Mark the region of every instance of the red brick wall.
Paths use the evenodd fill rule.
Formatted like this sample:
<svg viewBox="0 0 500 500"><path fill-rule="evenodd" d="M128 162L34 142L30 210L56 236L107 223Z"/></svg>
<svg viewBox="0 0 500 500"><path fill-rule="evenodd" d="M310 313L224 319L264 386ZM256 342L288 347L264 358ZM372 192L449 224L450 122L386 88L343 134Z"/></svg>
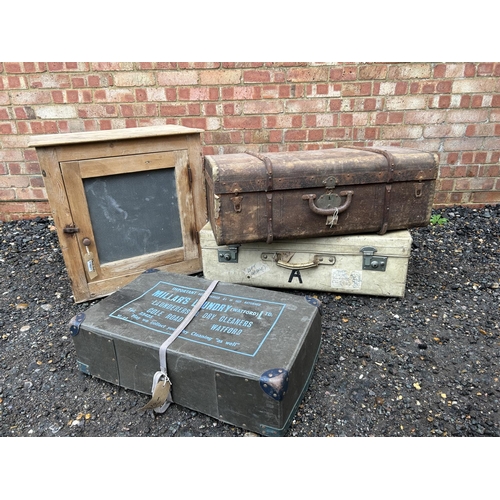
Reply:
<svg viewBox="0 0 500 500"><path fill-rule="evenodd" d="M288 150L332 148L348 145L395 145L439 152L440 165L435 207L454 205L475 206L500 203L500 63L131 63L90 63L0 62L0 220L48 215L50 211L35 151L27 146L30 135L34 135L166 124L177 124L205 129L202 138L204 154L229 153L250 149L266 152Z"/></svg>

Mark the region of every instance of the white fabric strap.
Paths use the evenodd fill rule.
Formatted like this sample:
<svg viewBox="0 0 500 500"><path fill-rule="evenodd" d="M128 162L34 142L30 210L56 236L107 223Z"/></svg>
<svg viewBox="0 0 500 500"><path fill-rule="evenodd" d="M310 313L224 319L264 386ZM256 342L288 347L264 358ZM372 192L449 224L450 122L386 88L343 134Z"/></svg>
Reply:
<svg viewBox="0 0 500 500"><path fill-rule="evenodd" d="M152 388L152 394L164 393L163 395L153 399L143 409L153 409L155 413L164 413L169 406L173 402L170 389L171 383L167 371L167 349L182 332L195 316L202 307L220 280L213 280L203 294L189 313L164 343L159 347L160 370L154 374ZM168 394L165 401L165 393L160 389L168 384L167 390ZM158 384L162 384L161 388Z"/></svg>
<svg viewBox="0 0 500 500"><path fill-rule="evenodd" d="M218 280L213 280L207 289L190 312L166 341L160 346L159 353L161 371L167 374L167 368L166 353L168 348L173 342L182 332L185 328L192 320L197 313L199 311L218 283Z"/></svg>

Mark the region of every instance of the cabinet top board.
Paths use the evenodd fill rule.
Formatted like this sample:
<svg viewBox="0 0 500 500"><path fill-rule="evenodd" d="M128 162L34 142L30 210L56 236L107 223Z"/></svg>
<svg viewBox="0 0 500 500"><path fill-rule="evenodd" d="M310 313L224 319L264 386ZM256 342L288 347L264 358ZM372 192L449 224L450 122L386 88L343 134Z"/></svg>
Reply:
<svg viewBox="0 0 500 500"><path fill-rule="evenodd" d="M52 134L32 136L29 142L29 147L40 147L91 142L122 140L140 138L202 133L202 129L191 128L182 126L172 125L163 125L159 126L155 126L95 131L80 132L60 134Z"/></svg>

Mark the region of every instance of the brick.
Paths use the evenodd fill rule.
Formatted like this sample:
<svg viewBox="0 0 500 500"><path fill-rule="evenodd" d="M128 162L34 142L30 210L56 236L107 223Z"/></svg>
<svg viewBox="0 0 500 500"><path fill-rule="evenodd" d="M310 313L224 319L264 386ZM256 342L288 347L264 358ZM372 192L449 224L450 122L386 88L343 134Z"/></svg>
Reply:
<svg viewBox="0 0 500 500"><path fill-rule="evenodd" d="M386 79L388 69L387 65L383 65L373 64L374 65L359 66L359 80L369 80Z"/></svg>
<svg viewBox="0 0 500 500"><path fill-rule="evenodd" d="M248 117L225 117L223 120L223 124L224 128L229 129L253 129L262 128L262 118L257 116L252 116Z"/></svg>
<svg viewBox="0 0 500 500"><path fill-rule="evenodd" d="M157 116L157 104L126 104L124 105L120 105L120 112L123 117L151 116Z"/></svg>
<svg viewBox="0 0 500 500"><path fill-rule="evenodd" d="M307 140L307 131L302 129L296 129L292 130L286 130L284 134L284 138L285 142L292 141L290 142L305 141Z"/></svg>
<svg viewBox="0 0 500 500"><path fill-rule="evenodd" d="M330 81L352 81L357 79L357 66L344 66L342 67L337 67L330 70Z"/></svg>
<svg viewBox="0 0 500 500"><path fill-rule="evenodd" d="M10 188L0 188L0 201L3 201L14 200L16 196L16 193L14 189ZM1 209L2 207L0 204L0 215L2 211Z"/></svg>
<svg viewBox="0 0 500 500"><path fill-rule="evenodd" d="M28 201L29 200L46 200L47 196L44 188L36 188L28 187L26 188L20 188L16 190L16 195L17 199Z"/></svg>
<svg viewBox="0 0 500 500"><path fill-rule="evenodd" d="M228 132L226 131L212 131L204 134L205 144L237 144L242 142L242 133L239 131Z"/></svg>
<svg viewBox="0 0 500 500"><path fill-rule="evenodd" d="M461 78L465 76L465 65L461 63L456 64L439 64L435 66L434 71L434 75L433 73L434 78Z"/></svg>
<svg viewBox="0 0 500 500"><path fill-rule="evenodd" d="M477 163L487 163L488 152L480 151L480 152L476 152L474 155L474 162Z"/></svg>
<svg viewBox="0 0 500 500"><path fill-rule="evenodd" d="M125 73L118 73L114 75L114 82L115 86L120 87L135 87L154 86L156 82L154 73L149 72L127 72Z"/></svg>
<svg viewBox="0 0 500 500"><path fill-rule="evenodd" d="M338 85L330 84L319 84L317 85L307 86L310 88L306 90L306 95L312 97L317 97L321 98L330 97L341 97L341 91L342 87Z"/></svg>
<svg viewBox="0 0 500 500"><path fill-rule="evenodd" d="M325 140L348 140L351 136L352 133L350 128L336 127L333 128L325 130Z"/></svg>
<svg viewBox="0 0 500 500"><path fill-rule="evenodd" d="M132 71L134 68L134 64L125 62L98 62L96 63L91 63L91 69L98 72L101 71Z"/></svg>
<svg viewBox="0 0 500 500"><path fill-rule="evenodd" d="M67 119L76 118L78 115L77 110L74 106L64 105L54 105L50 106L35 106L34 109L37 118L46 120L55 119Z"/></svg>
<svg viewBox="0 0 500 500"><path fill-rule="evenodd" d="M25 78L21 77L13 76L9 76L7 77L0 77L0 89L3 88L11 90L20 89L28 89L29 87L28 83L27 83Z"/></svg>
<svg viewBox="0 0 500 500"><path fill-rule="evenodd" d="M367 98L362 100L363 106L363 110L366 111L382 110L384 103L385 102L383 98Z"/></svg>
<svg viewBox="0 0 500 500"><path fill-rule="evenodd" d="M429 78L431 77L431 65L424 63L411 63L413 64L399 65L393 65L389 66L387 77L390 80L410 79Z"/></svg>
<svg viewBox="0 0 500 500"><path fill-rule="evenodd" d="M0 123L0 134L12 134L13 132L12 124L7 122L5 123Z"/></svg>
<svg viewBox="0 0 500 500"><path fill-rule="evenodd" d="M178 88L178 96L179 100L188 100L192 101L203 100L218 100L219 94L218 88L210 87L202 87L204 88L196 87L191 88Z"/></svg>
<svg viewBox="0 0 500 500"><path fill-rule="evenodd" d="M297 128L302 126L303 119L302 115L277 115L275 116L269 116L265 117L265 123L266 128Z"/></svg>
<svg viewBox="0 0 500 500"><path fill-rule="evenodd" d="M486 122L488 119L488 110L449 110L447 114L447 119L449 123L477 123Z"/></svg>
<svg viewBox="0 0 500 500"><path fill-rule="evenodd" d="M245 144L265 144L269 143L269 130L265 129L261 129L259 130L249 130L244 132L244 140Z"/></svg>
<svg viewBox="0 0 500 500"><path fill-rule="evenodd" d="M6 149L9 148L15 148L24 149L28 147L29 137L18 133L16 134L2 136L1 141L2 147Z"/></svg>
<svg viewBox="0 0 500 500"><path fill-rule="evenodd" d="M242 74L241 70L225 70L213 70L203 71L199 72L199 85L237 85L241 83L242 78Z"/></svg>
<svg viewBox="0 0 500 500"><path fill-rule="evenodd" d="M353 115L351 114L341 114L340 117L340 126L348 127L353 125Z"/></svg>
<svg viewBox="0 0 500 500"><path fill-rule="evenodd" d="M464 76L467 77L472 77L476 76L476 67L474 63L466 63L465 65L464 72Z"/></svg>
<svg viewBox="0 0 500 500"><path fill-rule="evenodd" d="M321 112L326 111L326 101L320 100L290 100L286 102L286 112L291 113L308 113Z"/></svg>
<svg viewBox="0 0 500 500"><path fill-rule="evenodd" d="M470 191L493 190L495 183L495 178L485 177L487 178L473 178L455 179L455 189L459 191Z"/></svg>
<svg viewBox="0 0 500 500"><path fill-rule="evenodd" d="M492 75L494 70L494 63L479 63L477 67L477 75L480 76Z"/></svg>
<svg viewBox="0 0 500 500"><path fill-rule="evenodd" d="M380 133L380 129L377 127L366 127L362 129L361 129L363 133L364 137L363 138L367 140L375 140L379 139Z"/></svg>
<svg viewBox="0 0 500 500"><path fill-rule="evenodd" d="M283 102L279 101L246 101L243 105L243 110L244 114L270 114L283 113L284 109Z"/></svg>
<svg viewBox="0 0 500 500"><path fill-rule="evenodd" d="M185 105L171 104L173 105L160 105L160 116L183 116L187 115L187 106Z"/></svg>
<svg viewBox="0 0 500 500"><path fill-rule="evenodd" d="M449 193L437 192L434 194L433 207L438 209L440 208L444 208L448 206L449 206Z"/></svg>
<svg viewBox="0 0 500 500"><path fill-rule="evenodd" d="M40 104L46 104L51 103L51 95L50 91L44 90L36 90L32 91L27 91L11 92L11 100L13 105Z"/></svg>
<svg viewBox="0 0 500 500"><path fill-rule="evenodd" d="M243 83L268 83L272 81L271 76L271 72L267 70L248 70L243 72Z"/></svg>
<svg viewBox="0 0 500 500"><path fill-rule="evenodd" d="M6 73L22 73L23 71L21 64L17 62L5 62L4 65L4 69Z"/></svg>
<svg viewBox="0 0 500 500"><path fill-rule="evenodd" d="M470 137L479 136L489 136L498 135L494 129L499 125L491 124L476 124L467 126L466 131L466 136Z"/></svg>
<svg viewBox="0 0 500 500"><path fill-rule="evenodd" d="M470 165L472 166L467 166L466 171L466 177L477 177L479 169L479 166L477 165Z"/></svg>
<svg viewBox="0 0 500 500"><path fill-rule="evenodd" d="M470 93L496 93L500 92L500 80L497 78L477 78L475 79L471 79L455 80L452 85L452 92L457 94Z"/></svg>
<svg viewBox="0 0 500 500"><path fill-rule="evenodd" d="M316 141L322 141L324 132L322 129L312 129L307 131L307 140L311 142Z"/></svg>
<svg viewBox="0 0 500 500"><path fill-rule="evenodd" d="M452 191L454 186L454 183L453 179L441 179L440 177L437 181L436 185L436 189L440 191Z"/></svg>
<svg viewBox="0 0 500 500"><path fill-rule="evenodd" d="M11 175L5 176L0 177L0 187L5 188L14 188L18 189L21 188L25 188L29 186L29 177L25 175Z"/></svg>
<svg viewBox="0 0 500 500"><path fill-rule="evenodd" d="M444 150L449 152L454 151L473 151L482 149L484 138L475 138L464 137L459 139L453 138L445 138L443 141L443 146Z"/></svg>
<svg viewBox="0 0 500 500"><path fill-rule="evenodd" d="M208 128L207 124L208 122L206 118L200 117L189 117L185 118L181 118L181 120L180 125L192 128L197 128L205 130Z"/></svg>
<svg viewBox="0 0 500 500"><path fill-rule="evenodd" d="M461 137L465 134L466 126L463 124L457 124L453 125L447 124L445 125L436 125L424 126L423 133L424 138L430 138L453 137Z"/></svg>
<svg viewBox="0 0 500 500"><path fill-rule="evenodd" d="M486 137L482 139L482 148L478 147L474 149L483 149L488 151L492 151L492 154L496 152L497 154L500 149L500 138L497 136L493 137Z"/></svg>
<svg viewBox="0 0 500 500"><path fill-rule="evenodd" d="M496 164L497 165L482 165L479 167L478 174L481 177L494 177L499 178L500 176L500 165Z"/></svg>
<svg viewBox="0 0 500 500"><path fill-rule="evenodd" d="M389 110L396 110L398 111L406 109L426 109L426 96L418 96L402 96L392 97L390 96L386 98L386 108Z"/></svg>
<svg viewBox="0 0 500 500"><path fill-rule="evenodd" d="M493 205L500 204L500 189L497 188L496 190L487 192L475 192L471 194L471 202L474 203L486 204Z"/></svg>
<svg viewBox="0 0 500 500"><path fill-rule="evenodd" d="M220 63L214 62L179 62L178 64L178 68L181 69L190 69L192 68L197 69L212 69L220 67Z"/></svg>
<svg viewBox="0 0 500 500"><path fill-rule="evenodd" d="M111 88L109 89L105 89L94 92L94 100L97 102L111 102L109 103L118 102L135 102L135 97L133 91L126 89L115 89Z"/></svg>
<svg viewBox="0 0 500 500"><path fill-rule="evenodd" d="M437 124L446 122L447 115L447 111L433 110L431 111L423 110L421 111L406 111L404 115L404 123L409 124Z"/></svg>
<svg viewBox="0 0 500 500"><path fill-rule="evenodd" d="M370 82L365 82L361 83L344 83L342 86L342 97L359 96L367 96L371 95L371 91L372 87Z"/></svg>
<svg viewBox="0 0 500 500"><path fill-rule="evenodd" d="M403 123L404 117L404 113L402 112L389 112L388 115L388 123L390 124L394 124Z"/></svg>
<svg viewBox="0 0 500 500"><path fill-rule="evenodd" d="M92 105L85 105L78 109L78 114L79 118L90 118L107 117L111 116L116 117L118 116L118 108L114 105L104 105L94 104Z"/></svg>
<svg viewBox="0 0 500 500"><path fill-rule="evenodd" d="M284 136L284 134L282 130L270 130L269 138L269 142L274 142L279 143L283 142Z"/></svg>
<svg viewBox="0 0 500 500"><path fill-rule="evenodd" d="M319 82L317 81L328 82L329 71L327 67L310 67L308 68L293 68L288 70L286 80L292 82Z"/></svg>
<svg viewBox="0 0 500 500"><path fill-rule="evenodd" d="M71 83L69 75L44 73L45 74L30 75L28 78L29 84L31 88L67 88L71 87Z"/></svg>
<svg viewBox="0 0 500 500"><path fill-rule="evenodd" d="M381 129L380 133L380 137L382 140L393 139L412 138L414 139L421 138L423 133L422 127L418 126L394 126L392 127L386 127Z"/></svg>
<svg viewBox="0 0 500 500"><path fill-rule="evenodd" d="M161 72L157 74L158 85L163 86L183 86L198 85L198 71L169 71L167 72Z"/></svg>
<svg viewBox="0 0 500 500"><path fill-rule="evenodd" d="M243 87L226 87L221 89L221 96L223 100L237 100L260 99L261 97L261 93L262 89L260 87L250 86Z"/></svg>
<svg viewBox="0 0 500 500"><path fill-rule="evenodd" d="M466 94L467 95L464 95L460 96L460 103L459 107L463 108L467 108L470 107L471 100L471 96Z"/></svg>

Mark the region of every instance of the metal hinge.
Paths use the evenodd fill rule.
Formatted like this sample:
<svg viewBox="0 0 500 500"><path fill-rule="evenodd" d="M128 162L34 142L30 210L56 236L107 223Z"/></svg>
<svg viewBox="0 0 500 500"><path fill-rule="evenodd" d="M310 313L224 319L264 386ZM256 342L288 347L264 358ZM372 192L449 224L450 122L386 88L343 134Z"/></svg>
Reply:
<svg viewBox="0 0 500 500"><path fill-rule="evenodd" d="M74 234L79 232L81 230L73 224L71 225L67 225L63 228L63 232L67 234Z"/></svg>
<svg viewBox="0 0 500 500"><path fill-rule="evenodd" d="M238 251L239 245L235 245L237 246L229 246L225 249L218 249L218 261L220 262L233 263L238 263Z"/></svg>
<svg viewBox="0 0 500 500"><path fill-rule="evenodd" d="M387 264L388 257L384 256L377 256L373 255L377 252L377 249L373 247L364 247L359 251L363 253L363 264L362 269L365 270L380 271L385 272Z"/></svg>

